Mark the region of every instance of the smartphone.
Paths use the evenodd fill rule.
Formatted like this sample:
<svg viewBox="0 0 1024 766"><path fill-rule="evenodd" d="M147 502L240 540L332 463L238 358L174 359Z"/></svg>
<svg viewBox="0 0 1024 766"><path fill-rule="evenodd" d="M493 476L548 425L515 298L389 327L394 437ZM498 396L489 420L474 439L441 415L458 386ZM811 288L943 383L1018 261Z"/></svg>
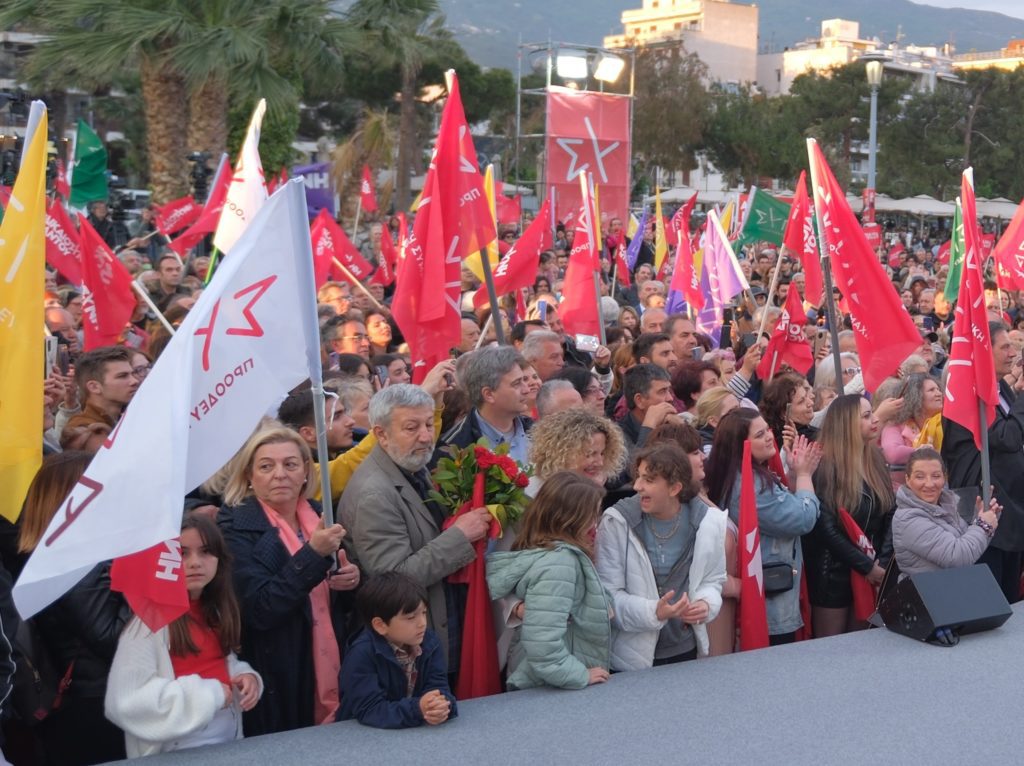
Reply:
<svg viewBox="0 0 1024 766"><path fill-rule="evenodd" d="M791 411L792 407L792 403L786 404L785 416L787 421L792 422Z"/></svg>
<svg viewBox="0 0 1024 766"><path fill-rule="evenodd" d="M599 338L591 335L577 334L575 338L577 349L585 352L592 353L596 351L600 345L600 341Z"/></svg>
<svg viewBox="0 0 1024 766"><path fill-rule="evenodd" d="M47 336L45 339L45 356L44 379L48 377L57 365L57 355L59 344L56 336Z"/></svg>
<svg viewBox="0 0 1024 766"><path fill-rule="evenodd" d="M540 300L537 305L538 307L538 313L540 321L547 323L547 300Z"/></svg>
<svg viewBox="0 0 1024 766"><path fill-rule="evenodd" d="M380 387L383 388L387 386L389 382L389 376L387 366L375 366L375 373L378 379Z"/></svg>
<svg viewBox="0 0 1024 766"><path fill-rule="evenodd" d="M71 358L68 346L64 344L58 344L57 351L57 367L59 368L62 375L68 375L71 365Z"/></svg>
<svg viewBox="0 0 1024 766"><path fill-rule="evenodd" d="M746 333L741 336L741 341L744 351L748 350L752 347L757 344L757 333L749 332L751 333Z"/></svg>

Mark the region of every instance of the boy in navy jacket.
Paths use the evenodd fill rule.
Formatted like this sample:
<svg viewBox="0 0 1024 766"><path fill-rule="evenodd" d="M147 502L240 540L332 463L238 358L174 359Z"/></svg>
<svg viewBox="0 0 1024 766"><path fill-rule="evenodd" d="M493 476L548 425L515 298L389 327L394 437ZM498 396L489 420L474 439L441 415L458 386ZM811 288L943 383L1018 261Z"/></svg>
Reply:
<svg viewBox="0 0 1024 766"><path fill-rule="evenodd" d="M380 728L408 728L424 724L437 725L457 715L456 701L449 687L446 662L439 639L427 626L427 595L424 588L407 576L396 572L385 572L370 578L357 595L357 607L366 626L351 643L345 655L339 678L341 702L337 720L357 719L360 723Z"/></svg>

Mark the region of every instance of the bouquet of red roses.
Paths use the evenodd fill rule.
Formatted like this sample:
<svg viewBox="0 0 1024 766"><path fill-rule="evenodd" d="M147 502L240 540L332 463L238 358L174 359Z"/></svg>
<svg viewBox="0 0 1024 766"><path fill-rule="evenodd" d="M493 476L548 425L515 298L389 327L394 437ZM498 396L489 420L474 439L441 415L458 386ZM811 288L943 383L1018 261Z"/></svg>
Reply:
<svg viewBox="0 0 1024 766"><path fill-rule="evenodd" d="M508 454L509 445L503 444L492 450L484 444L486 440L482 439L476 443L465 448L449 447L445 450L451 456L440 459L432 476L435 487L429 495L451 515L456 513L474 499L474 490L478 474L483 474L483 503L501 526L502 531L520 518L529 500L525 492L530 474L528 469L520 469L518 465Z"/></svg>

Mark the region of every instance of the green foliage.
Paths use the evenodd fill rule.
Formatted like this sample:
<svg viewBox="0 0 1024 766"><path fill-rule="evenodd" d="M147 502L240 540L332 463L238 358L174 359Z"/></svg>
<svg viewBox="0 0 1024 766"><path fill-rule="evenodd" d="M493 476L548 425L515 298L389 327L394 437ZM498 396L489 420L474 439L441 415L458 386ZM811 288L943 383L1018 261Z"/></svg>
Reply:
<svg viewBox="0 0 1024 766"><path fill-rule="evenodd" d="M530 474L529 469L520 470L518 464L508 456L509 446L506 442L492 449L485 438L481 438L478 442L463 449L452 446L445 448L449 456L440 459L431 477L434 485L428 496L453 515L473 498L474 486L478 474L484 473L483 493L484 501L503 528L519 519L529 500L524 490Z"/></svg>

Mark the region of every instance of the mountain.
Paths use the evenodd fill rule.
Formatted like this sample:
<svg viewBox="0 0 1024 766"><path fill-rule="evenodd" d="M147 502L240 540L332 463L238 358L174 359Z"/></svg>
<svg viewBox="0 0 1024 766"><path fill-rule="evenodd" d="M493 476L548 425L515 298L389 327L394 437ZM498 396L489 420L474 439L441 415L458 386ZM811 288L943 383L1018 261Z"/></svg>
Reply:
<svg viewBox="0 0 1024 766"><path fill-rule="evenodd" d="M900 39L902 45L939 45L952 41L958 53L1001 49L1010 39L1024 37L1024 21L998 13L957 8L947 9L913 3L906 0L759 0L760 48L780 51L788 45L820 35L820 24L823 19L841 18L860 22L861 37L877 37L886 43ZM642 0L575 0L571 2L552 2L548 0L440 0L450 28L471 57L481 65L505 67L515 71L518 42L561 42L600 46L604 35L622 33L620 15L623 10L642 7Z"/></svg>

